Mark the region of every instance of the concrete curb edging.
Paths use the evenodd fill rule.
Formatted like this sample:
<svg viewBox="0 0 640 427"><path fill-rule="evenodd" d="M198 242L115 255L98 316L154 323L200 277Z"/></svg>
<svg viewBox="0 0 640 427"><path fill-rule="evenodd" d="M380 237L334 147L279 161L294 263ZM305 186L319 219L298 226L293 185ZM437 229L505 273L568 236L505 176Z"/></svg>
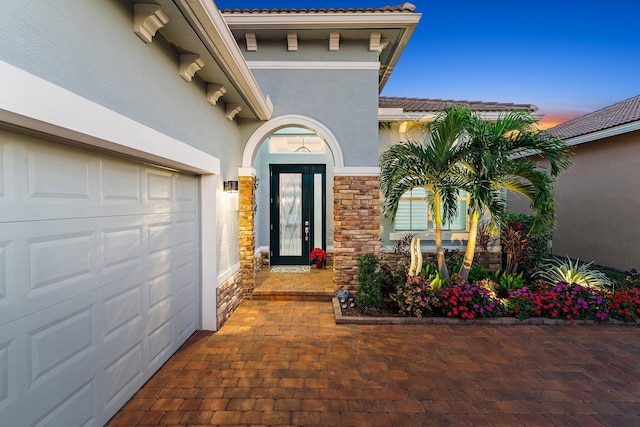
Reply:
<svg viewBox="0 0 640 427"><path fill-rule="evenodd" d="M504 317L482 318L466 320L457 318L439 317L365 317L343 316L338 298L334 297L332 300L334 310L335 324L368 325L468 325L472 324L481 325L500 325L504 326L521 325L550 325L575 326L640 326L640 322L632 323L625 322L615 319L611 319L605 322L600 323L593 320L575 320L572 324L570 321L562 319L538 318L532 318L521 320L514 317Z"/></svg>

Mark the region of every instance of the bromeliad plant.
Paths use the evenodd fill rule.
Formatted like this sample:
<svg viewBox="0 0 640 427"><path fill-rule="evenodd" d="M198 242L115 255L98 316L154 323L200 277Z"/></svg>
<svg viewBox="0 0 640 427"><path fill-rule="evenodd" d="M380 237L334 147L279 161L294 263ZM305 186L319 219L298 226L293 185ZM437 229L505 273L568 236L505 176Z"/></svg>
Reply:
<svg viewBox="0 0 640 427"><path fill-rule="evenodd" d="M533 275L541 278L549 284L554 284L559 282L563 282L571 284L573 283L601 290L611 287L612 284L609 278L603 273L597 270L590 268L593 263L584 264L580 264L578 259L575 263L567 257L566 261L558 259L552 261L544 265L542 270Z"/></svg>

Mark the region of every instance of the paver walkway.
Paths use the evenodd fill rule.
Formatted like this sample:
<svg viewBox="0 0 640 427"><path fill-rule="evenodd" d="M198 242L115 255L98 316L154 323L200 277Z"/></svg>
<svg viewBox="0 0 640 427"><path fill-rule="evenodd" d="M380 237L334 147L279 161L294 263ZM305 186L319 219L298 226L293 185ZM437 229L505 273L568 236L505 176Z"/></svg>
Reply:
<svg viewBox="0 0 640 427"><path fill-rule="evenodd" d="M561 326L539 325L500 326L474 325L389 325L377 326L335 325L330 302L262 301L244 301L219 332L197 332L110 422L110 426L133 425L243 425L456 426L460 425L489 426L640 426L640 329L627 326Z"/></svg>

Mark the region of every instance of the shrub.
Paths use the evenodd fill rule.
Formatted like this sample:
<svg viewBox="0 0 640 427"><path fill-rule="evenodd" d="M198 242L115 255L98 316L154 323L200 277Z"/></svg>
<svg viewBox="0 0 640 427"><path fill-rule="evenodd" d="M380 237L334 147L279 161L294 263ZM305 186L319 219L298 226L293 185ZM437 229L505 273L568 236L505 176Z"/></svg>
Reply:
<svg viewBox="0 0 640 427"><path fill-rule="evenodd" d="M385 264L381 264L379 269L375 275L375 279L378 283L382 295L388 295L396 291L397 286L406 282L407 278L406 270L402 267L398 267L395 271Z"/></svg>
<svg viewBox="0 0 640 427"><path fill-rule="evenodd" d="M512 273L523 272L525 277L530 277L536 272L540 270L542 265L549 257L548 242L551 238L551 230L537 230L535 233L530 231L535 218L532 215L518 214L507 214L501 235L501 242L505 256L503 270ZM510 226L523 231L521 237L526 238L526 242L513 242L514 245L525 245L518 249L517 247L513 249L520 252L515 256L519 259L517 269L513 271L506 270L506 254L508 250L502 240L504 233ZM511 243L507 243L507 247Z"/></svg>
<svg viewBox="0 0 640 427"><path fill-rule="evenodd" d="M438 299L438 307L445 316L452 317L458 317L464 319L473 319L477 317L492 317L499 316L503 312L501 304L499 300L494 293L487 289L486 284L479 284L460 282L457 276L452 276L452 284L435 292Z"/></svg>
<svg viewBox="0 0 640 427"><path fill-rule="evenodd" d="M408 277L406 281L398 284L395 293L390 295L392 300L397 303L400 313L406 315L420 317L432 314L433 310L437 305L437 300L436 295L430 284L431 280L423 275Z"/></svg>
<svg viewBox="0 0 640 427"><path fill-rule="evenodd" d="M359 285L356 295L356 302L361 309L372 308L380 308L382 301L381 281L377 279L376 275L379 265L379 260L374 254L366 254L358 258L357 264L358 269L357 278Z"/></svg>
<svg viewBox="0 0 640 427"><path fill-rule="evenodd" d="M456 249L448 249L444 248L444 254L446 263L448 267L455 266L459 266L463 263L464 259L464 252ZM455 268L451 270L451 271L455 271Z"/></svg>
<svg viewBox="0 0 640 427"><path fill-rule="evenodd" d="M640 276L635 268L633 268L629 271L625 272L623 280L617 281L615 284L615 289L623 290L624 289L640 288Z"/></svg>
<svg viewBox="0 0 640 427"><path fill-rule="evenodd" d="M608 277L603 273L594 269L590 269L591 263L581 265L578 259L574 264L568 257L566 261L558 259L553 260L548 263L543 265L543 269L534 275L539 277L549 284L564 282L571 284L573 283L601 290L611 286L612 284Z"/></svg>

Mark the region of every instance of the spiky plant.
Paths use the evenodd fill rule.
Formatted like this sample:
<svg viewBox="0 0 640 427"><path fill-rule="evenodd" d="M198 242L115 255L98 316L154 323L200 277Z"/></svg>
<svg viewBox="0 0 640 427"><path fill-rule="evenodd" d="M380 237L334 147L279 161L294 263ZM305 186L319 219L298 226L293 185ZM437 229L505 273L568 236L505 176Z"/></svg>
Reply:
<svg viewBox="0 0 640 427"><path fill-rule="evenodd" d="M537 272L533 275L542 278L547 284L554 285L561 281L570 284L574 283L596 289L602 290L611 287L612 283L608 277L603 273L595 269L590 268L593 262L580 264L579 260L573 261L567 257L566 261L561 259L552 260L542 266L543 270Z"/></svg>

